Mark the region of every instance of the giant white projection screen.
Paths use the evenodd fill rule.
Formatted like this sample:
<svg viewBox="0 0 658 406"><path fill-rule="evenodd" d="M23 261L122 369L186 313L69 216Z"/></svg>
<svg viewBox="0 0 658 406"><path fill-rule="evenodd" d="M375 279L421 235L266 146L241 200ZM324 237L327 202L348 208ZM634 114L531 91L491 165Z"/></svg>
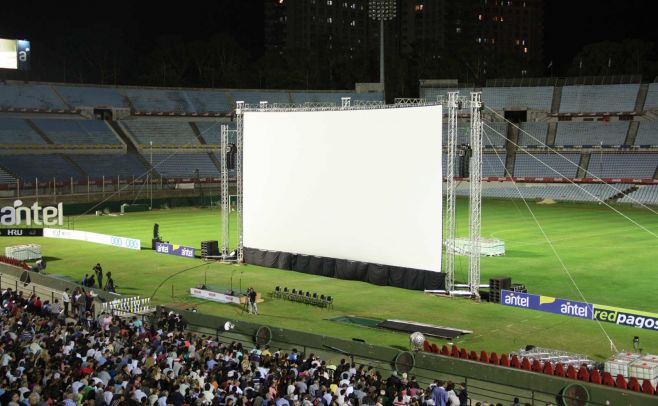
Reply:
<svg viewBox="0 0 658 406"><path fill-rule="evenodd" d="M442 115L441 106L365 110L273 112L245 112L243 132L243 242L245 247L358 261L439 272L441 267L442 229Z"/></svg>

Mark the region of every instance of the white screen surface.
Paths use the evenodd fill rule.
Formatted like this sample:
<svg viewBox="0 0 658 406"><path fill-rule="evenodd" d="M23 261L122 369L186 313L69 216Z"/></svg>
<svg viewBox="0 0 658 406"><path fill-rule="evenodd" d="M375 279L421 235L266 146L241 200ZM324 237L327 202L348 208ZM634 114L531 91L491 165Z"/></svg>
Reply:
<svg viewBox="0 0 658 406"><path fill-rule="evenodd" d="M245 112L243 132L243 241L245 247L335 258L434 271L441 270L442 227L441 106L391 109L300 112Z"/></svg>

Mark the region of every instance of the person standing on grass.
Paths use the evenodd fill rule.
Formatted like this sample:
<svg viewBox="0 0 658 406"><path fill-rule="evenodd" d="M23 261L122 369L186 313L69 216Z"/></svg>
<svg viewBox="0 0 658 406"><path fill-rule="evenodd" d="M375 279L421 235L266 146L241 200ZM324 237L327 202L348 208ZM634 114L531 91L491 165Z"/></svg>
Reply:
<svg viewBox="0 0 658 406"><path fill-rule="evenodd" d="M114 282L111 275L111 272L107 272L106 277L107 275L107 280L104 291L115 293L115 287Z"/></svg>

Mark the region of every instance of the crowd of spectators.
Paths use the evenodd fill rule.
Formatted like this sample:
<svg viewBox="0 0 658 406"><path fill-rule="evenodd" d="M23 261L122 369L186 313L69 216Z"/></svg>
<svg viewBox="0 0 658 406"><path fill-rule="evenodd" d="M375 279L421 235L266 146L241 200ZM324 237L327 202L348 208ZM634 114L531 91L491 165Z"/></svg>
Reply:
<svg viewBox="0 0 658 406"><path fill-rule="evenodd" d="M384 378L375 368L356 365L345 360L335 365L329 365L315 354L306 355L294 350L289 353L256 347L248 349L238 342L221 343L209 336L201 336L186 332L186 323L183 318L172 312L158 314L152 323L144 324L140 317L121 318L105 313L93 315L85 311L85 318L67 317L57 302L49 306L32 304L20 294L9 289L2 292L2 308L0 318L0 405L19 406L50 405L79 406L158 405L293 406L465 406L469 403L465 385L438 381L423 389L414 376L392 374ZM68 316L75 316L75 310Z"/></svg>

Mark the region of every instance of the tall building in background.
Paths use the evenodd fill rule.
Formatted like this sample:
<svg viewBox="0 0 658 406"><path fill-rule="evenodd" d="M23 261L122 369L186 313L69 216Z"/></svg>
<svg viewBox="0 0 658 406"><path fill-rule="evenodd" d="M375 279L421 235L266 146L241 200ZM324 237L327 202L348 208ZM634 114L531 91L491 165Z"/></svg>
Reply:
<svg viewBox="0 0 658 406"><path fill-rule="evenodd" d="M495 54L504 54L515 56L521 60L531 63L541 61L543 56L543 0L483 0L477 11L477 30L475 39L479 45Z"/></svg>
<svg viewBox="0 0 658 406"><path fill-rule="evenodd" d="M516 77L527 74L542 66L543 48L543 0L397 0L397 17L385 25L385 37L387 66L393 68L387 82L395 73L395 68L399 68L398 75L406 74L413 70L418 77L451 78L480 82L492 77ZM368 0L265 0L265 46L269 51L307 50L321 55L326 53L366 57L371 67L367 77L360 81L378 81L375 67L378 62L379 30L378 23L368 18Z"/></svg>

